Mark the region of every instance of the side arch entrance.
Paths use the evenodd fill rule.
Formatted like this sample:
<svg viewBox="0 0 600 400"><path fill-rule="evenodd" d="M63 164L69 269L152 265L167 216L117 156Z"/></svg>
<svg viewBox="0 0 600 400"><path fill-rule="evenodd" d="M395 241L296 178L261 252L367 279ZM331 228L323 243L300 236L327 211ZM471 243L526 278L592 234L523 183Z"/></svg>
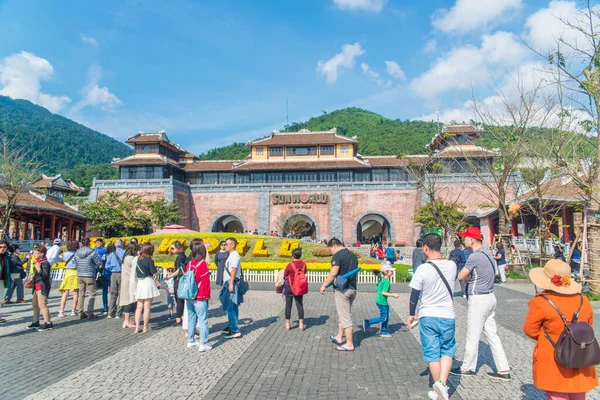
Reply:
<svg viewBox="0 0 600 400"><path fill-rule="evenodd" d="M302 212L297 212L287 216L282 223L280 231L286 236L293 234L295 238L299 239L303 237L309 237L314 240L318 240L318 236L319 228L318 223L314 217L309 214Z"/></svg>
<svg viewBox="0 0 600 400"><path fill-rule="evenodd" d="M383 213L379 212L367 212L360 215L355 222L355 231L354 242L360 241L364 243L368 243L372 240L381 241L379 242L386 243L389 241L394 241L394 235L393 226L389 217Z"/></svg>
<svg viewBox="0 0 600 400"><path fill-rule="evenodd" d="M224 213L218 215L213 221L211 225L211 232L223 232L238 233L242 233L246 232L246 225L240 216L234 213Z"/></svg>

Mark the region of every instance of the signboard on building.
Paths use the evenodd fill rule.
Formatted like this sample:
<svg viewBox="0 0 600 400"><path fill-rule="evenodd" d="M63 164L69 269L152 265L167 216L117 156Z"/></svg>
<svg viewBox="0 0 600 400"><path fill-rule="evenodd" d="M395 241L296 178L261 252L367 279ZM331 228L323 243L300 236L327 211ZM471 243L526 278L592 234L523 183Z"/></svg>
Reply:
<svg viewBox="0 0 600 400"><path fill-rule="evenodd" d="M329 199L329 195L324 193L318 194L309 194L303 193L299 194L272 194L272 205L289 204L328 204Z"/></svg>

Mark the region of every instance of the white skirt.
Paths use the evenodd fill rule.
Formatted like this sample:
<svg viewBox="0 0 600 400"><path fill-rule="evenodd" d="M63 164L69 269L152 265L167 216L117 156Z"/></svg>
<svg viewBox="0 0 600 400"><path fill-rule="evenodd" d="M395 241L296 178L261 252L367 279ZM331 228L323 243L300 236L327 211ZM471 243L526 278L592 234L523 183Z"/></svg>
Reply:
<svg viewBox="0 0 600 400"><path fill-rule="evenodd" d="M159 297L160 294L152 277L146 277L141 279L138 279L135 296L136 300L153 299L151 298Z"/></svg>

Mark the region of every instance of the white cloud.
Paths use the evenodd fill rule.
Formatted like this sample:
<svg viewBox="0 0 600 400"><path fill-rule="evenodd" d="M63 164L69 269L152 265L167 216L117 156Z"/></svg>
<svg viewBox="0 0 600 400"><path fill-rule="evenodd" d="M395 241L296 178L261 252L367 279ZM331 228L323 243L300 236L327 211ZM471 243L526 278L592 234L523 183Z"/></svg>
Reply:
<svg viewBox="0 0 600 400"><path fill-rule="evenodd" d="M59 111L72 101L66 96L56 96L41 92L41 80L51 80L54 73L54 69L48 60L39 57L29 52L22 51L6 57L0 61L0 94L16 99L25 99L46 108L55 113Z"/></svg>
<svg viewBox="0 0 600 400"><path fill-rule="evenodd" d="M342 52L335 55L330 59L326 61L319 61L316 68L316 71L325 76L328 84L332 84L336 82L339 74L340 74L342 69L354 68L355 58L365 53L358 42L351 45L349 44L342 45Z"/></svg>
<svg viewBox="0 0 600 400"><path fill-rule="evenodd" d="M97 47L99 46L99 42L93 37L85 35L86 34L81 34L81 40L95 47Z"/></svg>
<svg viewBox="0 0 600 400"><path fill-rule="evenodd" d="M385 81L387 80L382 79L380 73L379 73L371 68L368 64L362 62L361 66L362 72L366 75L374 82L379 86L384 87L390 87L393 83L389 80Z"/></svg>
<svg viewBox="0 0 600 400"><path fill-rule="evenodd" d="M492 75L505 75L505 68L518 65L527 57L528 51L522 44L517 41L513 34L506 32L500 31L490 35L483 35L481 47L470 45L455 48L437 60L429 70L416 78L410 84L411 90L420 97L431 98L449 90L458 89L462 90L487 83L491 80Z"/></svg>
<svg viewBox="0 0 600 400"><path fill-rule="evenodd" d="M333 0L339 9L344 10L363 10L367 11L380 12L383 8L387 0Z"/></svg>
<svg viewBox="0 0 600 400"><path fill-rule="evenodd" d="M449 33L463 33L471 31L491 25L509 11L519 8L521 5L521 0L457 0L454 6L450 9L441 9L436 11L432 17L432 24L438 30Z"/></svg>
<svg viewBox="0 0 600 400"><path fill-rule="evenodd" d="M423 50L424 53L431 53L436 51L437 49L437 41L434 39L430 39L426 44Z"/></svg>
<svg viewBox="0 0 600 400"><path fill-rule="evenodd" d="M404 80L403 81L407 79L405 74L403 70L400 65L393 61L385 61L386 67L386 72L392 77L397 79Z"/></svg>
<svg viewBox="0 0 600 400"><path fill-rule="evenodd" d="M74 105L74 109L78 110L88 106L98 107L105 109L111 109L122 104L122 101L106 87L100 87L99 82L101 75L101 69L97 66L92 66L89 71L87 84L82 89L82 99Z"/></svg>

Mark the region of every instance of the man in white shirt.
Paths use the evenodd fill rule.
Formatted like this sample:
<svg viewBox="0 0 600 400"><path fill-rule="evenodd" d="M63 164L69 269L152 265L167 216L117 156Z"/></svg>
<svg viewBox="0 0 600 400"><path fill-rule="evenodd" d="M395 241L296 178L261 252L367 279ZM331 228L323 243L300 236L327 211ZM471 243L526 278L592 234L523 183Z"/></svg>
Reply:
<svg viewBox="0 0 600 400"><path fill-rule="evenodd" d="M411 292L408 324L411 328L413 323L418 321L424 361L428 362L430 370L434 383L433 390L428 393L429 398L433 400L440 399L449 400L447 381L456 351L455 330L455 313L453 301L453 287L457 273L457 265L452 261L443 259L440 252L442 240L439 235L432 233L424 236L422 249L429 262L419 265L410 282ZM416 314L416 307L420 300L418 318Z"/></svg>
<svg viewBox="0 0 600 400"><path fill-rule="evenodd" d="M56 238L53 242L53 246L52 246L47 250L46 257L48 261L52 266L58 264L59 260L59 256L61 251L60 246L62 242L61 239Z"/></svg>
<svg viewBox="0 0 600 400"><path fill-rule="evenodd" d="M236 280L239 280L241 273L241 259L239 254L236 250L237 242L236 238L228 238L225 243L225 247L229 255L226 261L223 273L223 286L228 285L228 291L233 294L237 294L239 288ZM236 301L229 301L229 305L227 311L229 326L221 333L227 335L224 337L228 339L237 338L241 338L242 336L238 326L239 312L239 303ZM230 298L239 299L240 296L230 296Z"/></svg>

